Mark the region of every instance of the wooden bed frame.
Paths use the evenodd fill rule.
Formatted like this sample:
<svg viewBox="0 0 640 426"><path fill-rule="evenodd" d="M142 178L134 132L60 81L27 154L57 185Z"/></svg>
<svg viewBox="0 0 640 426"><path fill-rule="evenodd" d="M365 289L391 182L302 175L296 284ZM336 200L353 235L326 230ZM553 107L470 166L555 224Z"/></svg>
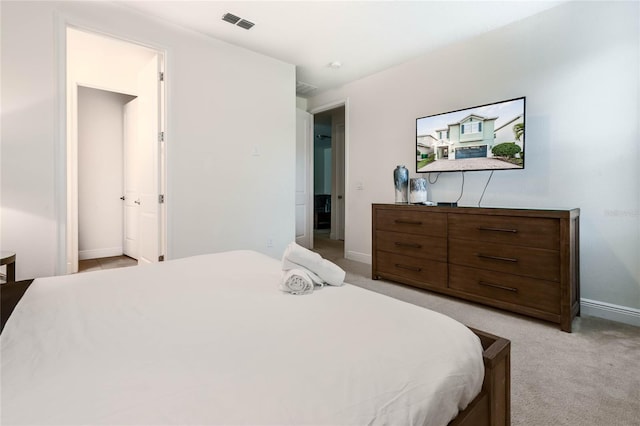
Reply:
<svg viewBox="0 0 640 426"><path fill-rule="evenodd" d="M448 426L510 426L510 341L506 339L484 332L470 328L480 338L483 349L483 357L485 372L481 393L454 419L450 422ZM17 303L33 280L27 280L18 282L3 284L0 288L2 303L0 311L1 316L0 333Z"/></svg>
<svg viewBox="0 0 640 426"><path fill-rule="evenodd" d="M448 426L507 426L511 424L510 411L510 341L494 335L470 328L480 338L483 349L483 358L485 370L483 385L480 393L469 405L464 411L460 412L456 418L450 422Z"/></svg>

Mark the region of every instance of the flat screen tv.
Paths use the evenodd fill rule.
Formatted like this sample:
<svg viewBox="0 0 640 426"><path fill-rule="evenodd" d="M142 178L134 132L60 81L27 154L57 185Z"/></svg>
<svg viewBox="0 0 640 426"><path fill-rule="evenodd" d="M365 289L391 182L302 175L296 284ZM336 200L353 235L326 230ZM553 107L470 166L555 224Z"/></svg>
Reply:
<svg viewBox="0 0 640 426"><path fill-rule="evenodd" d="M525 152L525 97L512 99L423 117L416 119L416 172L421 173L462 171L495 170L516 170L524 168Z"/></svg>

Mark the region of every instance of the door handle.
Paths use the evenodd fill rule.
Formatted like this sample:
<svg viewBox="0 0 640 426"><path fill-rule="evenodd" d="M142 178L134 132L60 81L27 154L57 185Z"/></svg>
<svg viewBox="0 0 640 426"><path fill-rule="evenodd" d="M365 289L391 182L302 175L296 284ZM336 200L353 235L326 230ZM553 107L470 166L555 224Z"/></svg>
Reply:
<svg viewBox="0 0 640 426"><path fill-rule="evenodd" d="M125 196L121 196L120 199L124 201L125 200Z"/></svg>
<svg viewBox="0 0 640 426"><path fill-rule="evenodd" d="M137 200L135 200L134 203L140 205L141 204L139 199Z"/></svg>
<svg viewBox="0 0 640 426"><path fill-rule="evenodd" d="M343 199L343 197L344 196L340 195L337 197L339 200Z"/></svg>

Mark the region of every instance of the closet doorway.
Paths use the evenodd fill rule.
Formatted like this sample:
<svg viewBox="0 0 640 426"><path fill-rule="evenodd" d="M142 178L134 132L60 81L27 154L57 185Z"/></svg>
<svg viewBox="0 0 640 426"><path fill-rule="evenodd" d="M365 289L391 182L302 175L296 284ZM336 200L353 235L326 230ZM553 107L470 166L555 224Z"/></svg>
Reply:
<svg viewBox="0 0 640 426"><path fill-rule="evenodd" d="M164 56L163 52L137 44L70 27L66 29L67 63L67 184L66 273L77 273L79 259L96 259L125 254L141 263L154 263L163 259L166 245L165 160L164 121Z"/></svg>
<svg viewBox="0 0 640 426"><path fill-rule="evenodd" d="M136 177L133 168L136 160L129 155L134 149L134 138L127 129L124 107L137 96L79 86L78 92L78 261L105 258L124 255L137 260L137 221L135 215L127 214L131 204L135 200L133 196L127 197L126 187L132 185L131 179Z"/></svg>

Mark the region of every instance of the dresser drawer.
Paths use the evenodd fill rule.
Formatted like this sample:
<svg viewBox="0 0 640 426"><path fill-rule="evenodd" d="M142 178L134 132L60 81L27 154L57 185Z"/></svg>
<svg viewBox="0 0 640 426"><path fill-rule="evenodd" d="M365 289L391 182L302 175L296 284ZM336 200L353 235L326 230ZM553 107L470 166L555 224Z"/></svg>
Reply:
<svg viewBox="0 0 640 426"><path fill-rule="evenodd" d="M421 235L427 235L446 238L447 234L447 218L446 214L411 210L391 209L377 209L374 218L375 229Z"/></svg>
<svg viewBox="0 0 640 426"><path fill-rule="evenodd" d="M466 293L504 302L511 303L536 309L555 314L560 314L560 287L557 282L553 282L522 277L474 268L452 265L449 269L449 287Z"/></svg>
<svg viewBox="0 0 640 426"><path fill-rule="evenodd" d="M376 236L377 250L395 253L402 255L424 258L443 262L447 262L447 238L439 237L384 231L376 231Z"/></svg>
<svg viewBox="0 0 640 426"><path fill-rule="evenodd" d="M447 287L447 264L431 260L399 255L386 252L376 251L377 261L377 272L380 274L390 274L396 277L405 278L412 280L417 283L424 283L426 286Z"/></svg>
<svg viewBox="0 0 640 426"><path fill-rule="evenodd" d="M560 281L560 257L558 251L533 248L512 246L494 243L455 239L449 239L449 262L458 265L475 267L487 270L509 273L541 279L555 281Z"/></svg>
<svg viewBox="0 0 640 426"><path fill-rule="evenodd" d="M465 214L449 214L449 237L453 238L475 240L523 246L558 250L560 234L559 229L559 221L555 219L505 216L496 216Z"/></svg>

